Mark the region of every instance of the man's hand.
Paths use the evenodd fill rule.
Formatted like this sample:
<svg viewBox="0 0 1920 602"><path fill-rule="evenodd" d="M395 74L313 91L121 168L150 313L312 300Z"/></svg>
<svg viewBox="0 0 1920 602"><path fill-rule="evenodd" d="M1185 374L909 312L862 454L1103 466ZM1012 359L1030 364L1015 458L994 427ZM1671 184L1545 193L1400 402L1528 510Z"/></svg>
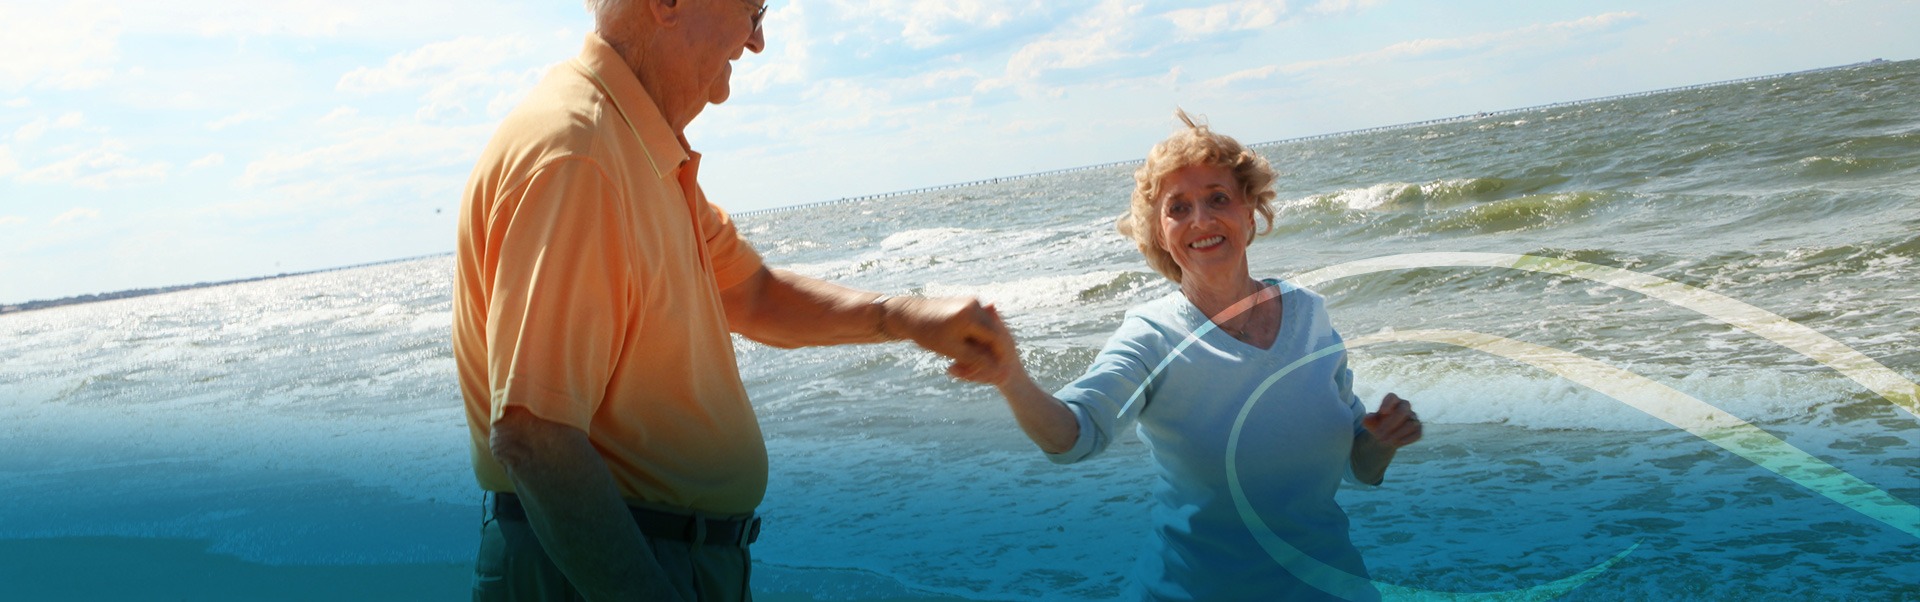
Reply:
<svg viewBox="0 0 1920 602"><path fill-rule="evenodd" d="M993 348L1004 351L994 361L987 363L956 361L948 370L949 375L962 380L999 387L1004 387L1018 378L1025 378L1025 369L1021 362L1015 340L1009 328L994 306L989 304L983 307L992 320L990 327Z"/></svg>
<svg viewBox="0 0 1920 602"><path fill-rule="evenodd" d="M1413 410L1409 402L1389 392L1383 399L1378 411L1369 414L1362 418L1362 425L1377 442L1388 449L1394 450L1419 441L1423 434L1422 424Z"/></svg>
<svg viewBox="0 0 1920 602"><path fill-rule="evenodd" d="M882 305L881 329L889 337L911 341L928 350L953 359L955 363L949 372L957 377L982 370L998 370L1014 352L1012 341L998 315L991 308L970 297L935 298L893 297L885 300Z"/></svg>

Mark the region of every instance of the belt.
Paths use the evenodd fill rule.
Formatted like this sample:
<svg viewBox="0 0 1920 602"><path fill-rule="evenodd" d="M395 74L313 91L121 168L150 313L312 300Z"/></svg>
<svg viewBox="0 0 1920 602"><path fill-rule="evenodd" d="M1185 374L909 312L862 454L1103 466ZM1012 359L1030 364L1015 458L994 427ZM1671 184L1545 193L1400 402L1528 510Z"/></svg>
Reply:
<svg viewBox="0 0 1920 602"><path fill-rule="evenodd" d="M761 518L756 516L729 519L702 517L628 506L630 513L644 535L649 537L707 545L731 545L743 547L756 542L761 529ZM525 522L527 518L524 507L516 495L511 493L489 492L494 508L493 516L499 520Z"/></svg>

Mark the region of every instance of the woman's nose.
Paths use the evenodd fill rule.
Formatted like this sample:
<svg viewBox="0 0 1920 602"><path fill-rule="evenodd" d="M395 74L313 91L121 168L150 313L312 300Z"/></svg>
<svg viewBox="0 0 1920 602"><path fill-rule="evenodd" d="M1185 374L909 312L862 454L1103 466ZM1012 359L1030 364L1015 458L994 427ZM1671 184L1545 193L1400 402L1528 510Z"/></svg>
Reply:
<svg viewBox="0 0 1920 602"><path fill-rule="evenodd" d="M1202 222L1217 219L1219 215L1218 211L1208 206L1208 203L1199 203L1194 206L1192 214L1195 222Z"/></svg>

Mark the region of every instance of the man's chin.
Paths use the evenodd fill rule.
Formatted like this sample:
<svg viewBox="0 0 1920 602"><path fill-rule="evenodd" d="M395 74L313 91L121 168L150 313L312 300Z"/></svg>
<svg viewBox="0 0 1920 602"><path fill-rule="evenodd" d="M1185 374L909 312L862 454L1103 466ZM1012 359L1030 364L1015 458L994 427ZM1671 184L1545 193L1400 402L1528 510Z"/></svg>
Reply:
<svg viewBox="0 0 1920 602"><path fill-rule="evenodd" d="M731 62L725 64L725 69L714 81L709 90L709 103L716 105L724 103L730 96L730 79L732 71Z"/></svg>

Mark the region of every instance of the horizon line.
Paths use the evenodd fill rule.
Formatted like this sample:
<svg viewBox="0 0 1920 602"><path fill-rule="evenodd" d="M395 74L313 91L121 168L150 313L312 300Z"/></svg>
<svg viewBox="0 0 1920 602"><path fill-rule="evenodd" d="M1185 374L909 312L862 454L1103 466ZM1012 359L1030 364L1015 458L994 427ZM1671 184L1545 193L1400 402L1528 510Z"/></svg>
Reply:
<svg viewBox="0 0 1920 602"><path fill-rule="evenodd" d="M1248 148L1266 148L1302 142L1480 119L1564 107L1724 86L1874 65L1903 63L1920 59L1893 60L1875 58L1847 64L1634 92L1395 124L1288 138L1247 144ZM185 284L135 288L13 303L0 302L0 317L42 309L178 292L381 265L451 255L455 251L449 251L301 271ZM1101 169L1141 163L1145 158L1138 158L908 189L728 213L735 218L775 214L853 202L858 202L1068 173Z"/></svg>

